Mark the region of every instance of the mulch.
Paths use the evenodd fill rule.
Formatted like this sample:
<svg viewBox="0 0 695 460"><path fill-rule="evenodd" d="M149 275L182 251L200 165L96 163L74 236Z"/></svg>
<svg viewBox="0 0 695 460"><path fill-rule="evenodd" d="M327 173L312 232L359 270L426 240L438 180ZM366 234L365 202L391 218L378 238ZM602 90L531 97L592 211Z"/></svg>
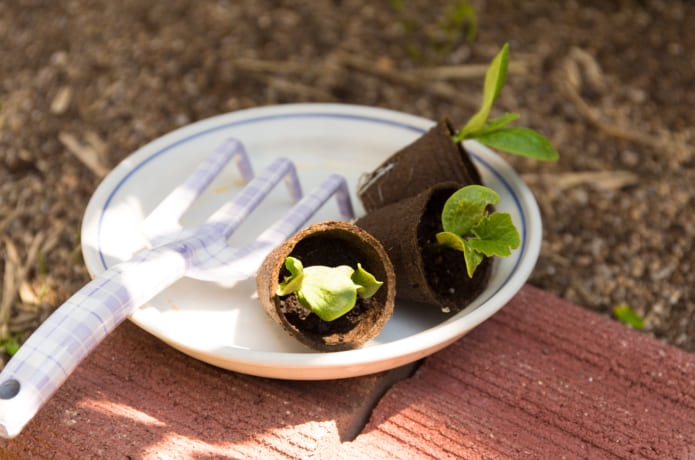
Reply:
<svg viewBox="0 0 695 460"><path fill-rule="evenodd" d="M466 120L479 104L484 68L505 41L510 43L511 64L508 82L492 113L520 112L522 124L545 133L562 157L551 165L503 155L529 184L541 207L544 224L542 252L530 284L610 317L615 305L627 304L645 319L645 332L691 352L695 350L695 276L692 265L695 255L695 135L695 89L692 84L695 66L695 3L684 1L571 2L472 0L479 28L473 41L441 24L455 0L428 7L421 1L406 2L403 11L394 2L208 1L175 0L158 2L85 0L62 2L21 0L0 3L0 237L0 339L10 336L26 337L47 315L90 279L81 257L80 224L87 202L104 175L135 149L176 128L210 116L251 107L294 102L339 102L384 107L437 120L446 114L458 124Z"/></svg>

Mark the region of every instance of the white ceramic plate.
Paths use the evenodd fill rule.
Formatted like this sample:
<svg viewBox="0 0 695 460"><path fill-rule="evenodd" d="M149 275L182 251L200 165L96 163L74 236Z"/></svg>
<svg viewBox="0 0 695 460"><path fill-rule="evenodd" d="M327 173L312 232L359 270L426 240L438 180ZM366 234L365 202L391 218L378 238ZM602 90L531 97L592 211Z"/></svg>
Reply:
<svg viewBox="0 0 695 460"><path fill-rule="evenodd" d="M489 286L481 296L462 312L452 315L400 301L380 335L361 349L330 353L313 352L295 341L265 315L257 300L253 278L229 288L187 278L177 282L131 316L131 321L188 355L226 369L266 377L290 379L326 379L358 376L389 369L420 359L452 343L495 313L522 287L534 267L540 249L542 228L538 207L530 191L511 167L492 151L474 142L467 143L485 183L502 196L497 210L510 213L521 235L521 246L511 257L497 260ZM126 260L146 245L142 231L142 219L217 146L230 136L242 140L258 173L276 157L289 157L296 165L303 188L307 192L330 173L339 173L347 179L357 215L364 212L354 194L358 178L433 125L433 121L393 111L359 106L323 104L300 104L257 108L214 117L186 126L145 145L118 165L99 186L86 209L82 230L82 249L87 266L93 277L115 263ZM230 164L182 219L183 226L195 226L242 187L238 172ZM280 185L233 235L229 244L249 242L291 204ZM330 200L310 223L339 218L336 203Z"/></svg>

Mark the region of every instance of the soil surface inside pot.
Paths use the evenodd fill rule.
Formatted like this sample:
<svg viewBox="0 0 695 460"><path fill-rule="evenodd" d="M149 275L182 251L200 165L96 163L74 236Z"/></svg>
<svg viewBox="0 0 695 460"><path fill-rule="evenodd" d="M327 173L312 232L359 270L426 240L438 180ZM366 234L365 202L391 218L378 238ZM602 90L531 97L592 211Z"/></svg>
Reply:
<svg viewBox="0 0 695 460"><path fill-rule="evenodd" d="M336 334L344 334L355 328L364 318L363 314L372 308L372 298L364 299L358 296L356 304L354 308L344 315L332 321L324 321L315 314L301 305L298 300L296 294L291 294L280 299L280 308L282 313L289 322L298 329L312 336L328 336Z"/></svg>

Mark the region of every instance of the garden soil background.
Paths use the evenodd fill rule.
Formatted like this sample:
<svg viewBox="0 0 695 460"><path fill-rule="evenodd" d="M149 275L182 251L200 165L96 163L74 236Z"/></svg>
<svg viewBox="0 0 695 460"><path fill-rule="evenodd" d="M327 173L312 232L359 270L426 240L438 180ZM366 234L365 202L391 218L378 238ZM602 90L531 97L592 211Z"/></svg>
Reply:
<svg viewBox="0 0 695 460"><path fill-rule="evenodd" d="M682 1L471 1L477 16L477 35L467 42L468 25L457 27L451 8L461 2L285 1L43 1L13 0L0 3L0 339L15 336L22 340L61 303L90 280L80 249L80 224L87 202L105 174L133 151L164 134L189 123L226 112L272 104L303 102L337 102L389 108L436 120L445 115L462 124L479 106L485 67L506 41L511 45L509 79L492 113L520 112L520 124L543 132L562 155L557 163L541 163L501 154L523 177L540 203L544 225L542 252L529 283L609 317L616 305L627 304L646 320L644 332L689 351L695 351L695 276L693 272L695 223L695 3Z"/></svg>

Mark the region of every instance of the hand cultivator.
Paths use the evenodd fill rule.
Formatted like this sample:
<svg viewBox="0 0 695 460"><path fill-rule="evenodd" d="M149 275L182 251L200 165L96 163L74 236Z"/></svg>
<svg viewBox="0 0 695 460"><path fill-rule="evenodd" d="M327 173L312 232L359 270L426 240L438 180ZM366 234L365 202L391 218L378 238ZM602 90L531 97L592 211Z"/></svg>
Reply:
<svg viewBox="0 0 695 460"><path fill-rule="evenodd" d="M182 184L165 197L145 220L143 229L150 242L150 247L135 254L131 259L108 268L72 296L45 321L20 348L0 374L0 436L11 437L17 435L85 357L113 329L136 310L180 278L185 277L228 284L254 276L259 265L272 249L297 232L332 195L336 195L342 217L348 221L353 215L346 182L341 176L331 175L309 194L303 197L295 166L288 159L278 158L254 178L249 160L240 141L229 139L205 160ZM233 200L223 205L202 224L194 228L181 228L178 220L232 159L235 159L246 185ZM259 234L255 241L242 247L231 247L226 240L284 177L291 196L296 202L280 219Z"/></svg>

